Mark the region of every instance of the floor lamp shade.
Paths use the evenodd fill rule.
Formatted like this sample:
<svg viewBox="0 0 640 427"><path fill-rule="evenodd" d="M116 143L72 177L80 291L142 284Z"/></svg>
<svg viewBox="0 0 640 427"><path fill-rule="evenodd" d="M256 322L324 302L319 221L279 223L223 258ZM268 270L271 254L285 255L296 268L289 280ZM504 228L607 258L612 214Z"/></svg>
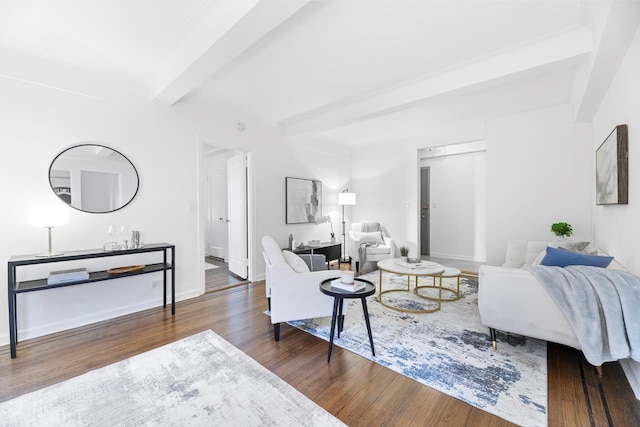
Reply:
<svg viewBox="0 0 640 427"><path fill-rule="evenodd" d="M344 206L349 205L356 205L356 193L350 193L346 190L338 194L338 205L342 205L342 250L343 254L340 262L349 262L346 256L346 238L345 221L345 217Z"/></svg>

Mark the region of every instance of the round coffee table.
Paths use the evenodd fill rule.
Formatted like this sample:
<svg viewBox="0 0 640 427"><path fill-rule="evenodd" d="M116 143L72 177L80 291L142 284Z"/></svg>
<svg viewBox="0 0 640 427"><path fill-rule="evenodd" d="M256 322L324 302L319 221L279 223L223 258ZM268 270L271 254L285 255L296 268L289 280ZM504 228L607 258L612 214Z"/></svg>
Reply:
<svg viewBox="0 0 640 427"><path fill-rule="evenodd" d="M412 313L429 313L437 311L441 309L442 295L442 274L445 270L445 266L429 261L422 261L417 264L409 264L398 258L382 260L378 262L378 268L380 272L379 303L386 307L398 311ZM418 297L429 300L437 301L437 305L434 309L416 310L412 310L394 306L383 301L383 294L394 292L410 292L411 277L415 277L415 287L413 293ZM383 271L407 276L407 285L406 289L391 289L383 290ZM428 286L419 286L418 277L431 277L439 279L438 285ZM438 289L438 298L429 297L419 294L418 290L424 288L434 288Z"/></svg>
<svg viewBox="0 0 640 427"><path fill-rule="evenodd" d="M327 361L330 362L334 337L336 326L338 330L338 338L340 338L340 333L343 328L344 319L343 314L343 303L344 299L356 298L360 298L362 303L363 311L368 333L371 348L373 356L375 356L374 344L373 342L366 299L366 297L373 295L375 292L375 285L366 279L354 278L355 281L366 283L364 288L353 292L336 288L331 286L331 282L337 279L326 279L320 283L320 291L325 294L334 298L333 310L331 324L328 357Z"/></svg>

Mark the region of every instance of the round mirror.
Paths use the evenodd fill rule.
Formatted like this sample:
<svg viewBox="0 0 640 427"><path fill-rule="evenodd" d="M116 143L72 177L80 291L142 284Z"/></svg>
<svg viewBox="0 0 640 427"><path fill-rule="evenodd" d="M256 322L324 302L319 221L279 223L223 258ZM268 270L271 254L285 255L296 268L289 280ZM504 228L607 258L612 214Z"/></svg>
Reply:
<svg viewBox="0 0 640 427"><path fill-rule="evenodd" d="M118 210L130 203L137 193L139 184L138 174L133 164L121 153L105 146L94 144L81 144L69 148L61 152L52 162L49 171L49 182L54 192L59 198L72 207L81 211L92 213L105 213Z"/></svg>

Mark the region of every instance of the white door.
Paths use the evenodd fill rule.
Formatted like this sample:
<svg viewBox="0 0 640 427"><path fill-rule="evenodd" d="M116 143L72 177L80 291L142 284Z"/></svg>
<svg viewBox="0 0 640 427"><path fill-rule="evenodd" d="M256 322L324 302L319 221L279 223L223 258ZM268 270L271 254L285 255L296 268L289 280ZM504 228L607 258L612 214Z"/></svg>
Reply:
<svg viewBox="0 0 640 427"><path fill-rule="evenodd" d="M228 263L229 271L244 279L248 278L247 222L247 175L246 158L245 153L238 153L227 161L228 186L227 201L228 209Z"/></svg>
<svg viewBox="0 0 640 427"><path fill-rule="evenodd" d="M206 182L207 216L207 223L205 241L205 254L215 257L227 260L227 241L228 237L227 222L227 177L226 170L222 169L212 169L207 173Z"/></svg>

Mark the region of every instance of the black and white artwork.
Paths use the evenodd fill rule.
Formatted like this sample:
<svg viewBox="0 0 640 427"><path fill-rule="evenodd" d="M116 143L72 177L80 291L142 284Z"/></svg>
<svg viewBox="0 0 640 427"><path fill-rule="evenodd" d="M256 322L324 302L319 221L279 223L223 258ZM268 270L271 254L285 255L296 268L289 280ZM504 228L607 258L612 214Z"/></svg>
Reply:
<svg viewBox="0 0 640 427"><path fill-rule="evenodd" d="M322 181L306 179L286 177L286 224L307 223L315 223L322 217L322 208L321 204L322 196Z"/></svg>
<svg viewBox="0 0 640 427"><path fill-rule="evenodd" d="M614 129L596 151L596 205L619 204L628 204L628 156L627 125L619 125Z"/></svg>

